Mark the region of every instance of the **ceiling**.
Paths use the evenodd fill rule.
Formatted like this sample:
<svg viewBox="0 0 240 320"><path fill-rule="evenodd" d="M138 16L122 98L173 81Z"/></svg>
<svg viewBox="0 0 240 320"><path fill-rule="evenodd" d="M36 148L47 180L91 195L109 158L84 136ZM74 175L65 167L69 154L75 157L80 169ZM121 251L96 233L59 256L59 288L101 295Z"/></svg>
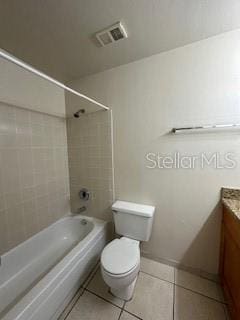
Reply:
<svg viewBox="0 0 240 320"><path fill-rule="evenodd" d="M22 1L16 0L0 0L0 47L13 54L17 57L60 80L67 81L91 74L124 64L218 34L235 29L240 28L240 0L234 0L104 0L26 0ZM129 34L129 38L105 47L98 47L93 39L96 32L107 27L120 20L124 23Z"/></svg>

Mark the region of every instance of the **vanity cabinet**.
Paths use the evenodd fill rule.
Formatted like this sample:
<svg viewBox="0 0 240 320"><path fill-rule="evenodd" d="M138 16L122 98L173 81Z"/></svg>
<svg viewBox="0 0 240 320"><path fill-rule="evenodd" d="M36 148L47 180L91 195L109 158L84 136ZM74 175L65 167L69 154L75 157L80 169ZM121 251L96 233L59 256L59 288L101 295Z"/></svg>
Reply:
<svg viewBox="0 0 240 320"><path fill-rule="evenodd" d="M229 309L232 319L233 320L240 320L240 219L227 207L223 206L223 216L222 225L221 244L220 267L220 275L221 281L226 299L229 305Z"/></svg>

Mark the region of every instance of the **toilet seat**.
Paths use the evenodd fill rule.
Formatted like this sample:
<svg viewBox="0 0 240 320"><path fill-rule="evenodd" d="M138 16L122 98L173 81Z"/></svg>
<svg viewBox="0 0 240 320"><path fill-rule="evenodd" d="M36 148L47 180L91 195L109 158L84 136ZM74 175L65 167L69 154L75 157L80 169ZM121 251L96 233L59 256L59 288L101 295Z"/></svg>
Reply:
<svg viewBox="0 0 240 320"><path fill-rule="evenodd" d="M140 256L139 241L131 239L125 237L121 237L123 238L112 240L104 249L101 256L101 264L104 270L109 274L116 275L114 276L126 275L138 266L140 262Z"/></svg>

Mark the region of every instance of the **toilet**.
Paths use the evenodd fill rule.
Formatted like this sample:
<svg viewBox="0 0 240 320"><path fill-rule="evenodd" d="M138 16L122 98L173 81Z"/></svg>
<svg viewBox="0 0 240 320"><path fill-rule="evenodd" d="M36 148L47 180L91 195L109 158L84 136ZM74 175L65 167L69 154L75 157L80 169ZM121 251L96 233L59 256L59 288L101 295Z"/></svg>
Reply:
<svg viewBox="0 0 240 320"><path fill-rule="evenodd" d="M115 226L115 230L118 235L123 237L112 240L103 250L101 256L101 271L103 279L110 289L110 291L113 295L126 301L128 301L132 298L140 266L140 241L148 241L151 234L153 218L155 210L155 207L151 206L117 200L112 206L113 217Z"/></svg>

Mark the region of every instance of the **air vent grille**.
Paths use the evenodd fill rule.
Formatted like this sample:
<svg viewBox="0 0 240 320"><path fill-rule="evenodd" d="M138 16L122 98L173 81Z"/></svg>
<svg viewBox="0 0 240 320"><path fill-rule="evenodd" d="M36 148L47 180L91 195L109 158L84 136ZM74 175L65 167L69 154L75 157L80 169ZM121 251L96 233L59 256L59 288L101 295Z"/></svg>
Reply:
<svg viewBox="0 0 240 320"><path fill-rule="evenodd" d="M118 28L116 28L110 31L112 36L115 41L119 40L123 38L124 38L124 36L120 29Z"/></svg>
<svg viewBox="0 0 240 320"><path fill-rule="evenodd" d="M127 33L121 22L118 22L110 27L105 29L100 32L97 33L96 36L97 39L101 45L101 46L105 46L107 45L115 42L128 37Z"/></svg>

